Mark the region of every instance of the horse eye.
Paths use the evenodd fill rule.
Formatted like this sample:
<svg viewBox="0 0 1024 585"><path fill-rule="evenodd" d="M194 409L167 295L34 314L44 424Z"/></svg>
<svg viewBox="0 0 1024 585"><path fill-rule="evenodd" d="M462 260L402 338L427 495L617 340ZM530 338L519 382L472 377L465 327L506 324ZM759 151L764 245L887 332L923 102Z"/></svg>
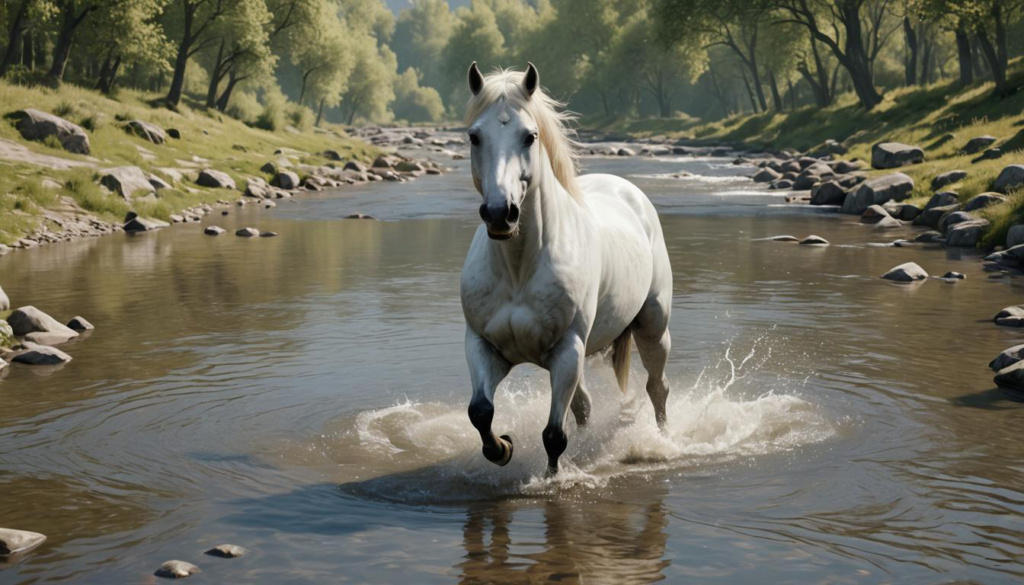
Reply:
<svg viewBox="0 0 1024 585"><path fill-rule="evenodd" d="M536 133L532 133L528 135L527 135L525 139L524 143L527 148L531 147L534 143L537 137Z"/></svg>
<svg viewBox="0 0 1024 585"><path fill-rule="evenodd" d="M476 134L470 134L469 137L471 145L478 146L480 141L479 136Z"/></svg>

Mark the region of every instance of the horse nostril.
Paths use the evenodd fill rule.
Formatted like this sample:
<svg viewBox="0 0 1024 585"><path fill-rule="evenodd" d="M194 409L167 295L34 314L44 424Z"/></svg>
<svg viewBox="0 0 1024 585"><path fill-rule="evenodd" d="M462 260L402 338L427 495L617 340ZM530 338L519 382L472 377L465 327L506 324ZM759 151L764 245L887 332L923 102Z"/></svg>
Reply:
<svg viewBox="0 0 1024 585"><path fill-rule="evenodd" d="M519 207L515 203L511 203L509 208L509 212L507 217L507 221L511 224L517 223L520 213Z"/></svg>
<svg viewBox="0 0 1024 585"><path fill-rule="evenodd" d="M481 218L484 222L490 222L490 217L488 212L488 208L486 204L482 204L479 209L479 213Z"/></svg>

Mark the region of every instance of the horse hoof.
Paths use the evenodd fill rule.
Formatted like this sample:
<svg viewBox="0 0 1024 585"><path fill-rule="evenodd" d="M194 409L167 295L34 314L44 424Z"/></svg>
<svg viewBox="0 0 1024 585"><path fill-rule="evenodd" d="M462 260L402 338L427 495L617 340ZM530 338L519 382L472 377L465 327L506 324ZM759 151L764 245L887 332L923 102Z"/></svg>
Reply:
<svg viewBox="0 0 1024 585"><path fill-rule="evenodd" d="M495 455L488 452L486 448L484 450L484 454L487 459L499 466L506 466L510 461L513 454L513 439L511 435L502 435L497 439L498 444L501 449L500 453Z"/></svg>
<svg viewBox="0 0 1024 585"><path fill-rule="evenodd" d="M544 475L545 479L550 479L558 475L558 467L553 467L549 465L547 467Z"/></svg>

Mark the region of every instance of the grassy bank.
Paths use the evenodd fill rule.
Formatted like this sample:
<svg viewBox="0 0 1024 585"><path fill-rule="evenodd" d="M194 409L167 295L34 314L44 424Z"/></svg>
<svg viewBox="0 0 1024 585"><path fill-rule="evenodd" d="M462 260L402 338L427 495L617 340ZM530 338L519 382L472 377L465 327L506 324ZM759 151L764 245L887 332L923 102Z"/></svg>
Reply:
<svg viewBox="0 0 1024 585"><path fill-rule="evenodd" d="M616 121L599 125L601 129L627 133L639 137L683 138L732 145L754 150L792 148L805 152L818 150L828 138L840 141L850 149L846 158L870 159L872 145L886 140L920 146L925 152L925 163L898 169L915 179L914 202L923 203L931 195L930 184L934 175L960 168L969 173L968 178L947 188L957 192L963 201L990 189L991 184L1002 168L1011 163L1024 163L1024 90L1004 99L994 99L992 83L978 83L963 89L952 80L923 88L905 88L887 92L884 102L869 112L859 106L852 95L841 96L837 104L827 108L806 107L790 112L735 116L706 124L694 119ZM1024 197L1013 195L1007 203L984 210L981 214L994 222L982 245L1001 244L1009 225L1024 222ZM1004 152L1003 158L974 163L975 155L964 155L960 151L969 139L988 134L999 139L994 145ZM1019 60L1011 64L1011 86L1024 87L1024 64ZM878 175L888 171L871 171Z"/></svg>
<svg viewBox="0 0 1024 585"><path fill-rule="evenodd" d="M176 183L162 168L212 168L229 173L242 188L247 176L270 178L258 170L281 148L299 151L292 162L320 165L330 162L319 154L327 149L335 150L345 159L371 160L379 152L373 147L347 136L338 128L313 129L280 113L276 132L252 128L219 112L183 105L177 112L156 106L160 96L122 89L114 98L67 84L58 90L13 85L0 80L0 115L5 116L20 109L33 108L60 116L85 128L91 144L90 156L67 153L56 140L33 142L24 140L9 119L0 120L0 138L11 140L35 153L88 165L63 171L0 157L0 243L12 244L43 224L47 210L87 212L107 221L120 222L129 209L164 220L174 213L199 204L237 197L238 193L200 187L186 180ZM97 186L98 169L126 165L137 166L166 180L174 188L161 190L158 197L128 201ZM181 140L169 139L160 146L124 131L124 122L138 119L181 131Z"/></svg>

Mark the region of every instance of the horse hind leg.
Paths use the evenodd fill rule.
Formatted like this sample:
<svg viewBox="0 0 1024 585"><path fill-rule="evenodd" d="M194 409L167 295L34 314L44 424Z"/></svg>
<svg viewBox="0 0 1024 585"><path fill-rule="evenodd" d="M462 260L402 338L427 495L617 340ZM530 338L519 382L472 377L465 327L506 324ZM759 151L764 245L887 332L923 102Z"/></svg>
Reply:
<svg viewBox="0 0 1024 585"><path fill-rule="evenodd" d="M646 389L653 406L659 428L664 429L667 423L666 404L670 389L664 373L671 346L671 337L668 329L669 315L669 308L653 297L647 301L631 327L633 332L635 342L643 364L648 374Z"/></svg>
<svg viewBox="0 0 1024 585"><path fill-rule="evenodd" d="M585 386L582 376L577 386L571 402L570 407L578 427L583 427L588 423L592 406L591 398Z"/></svg>

